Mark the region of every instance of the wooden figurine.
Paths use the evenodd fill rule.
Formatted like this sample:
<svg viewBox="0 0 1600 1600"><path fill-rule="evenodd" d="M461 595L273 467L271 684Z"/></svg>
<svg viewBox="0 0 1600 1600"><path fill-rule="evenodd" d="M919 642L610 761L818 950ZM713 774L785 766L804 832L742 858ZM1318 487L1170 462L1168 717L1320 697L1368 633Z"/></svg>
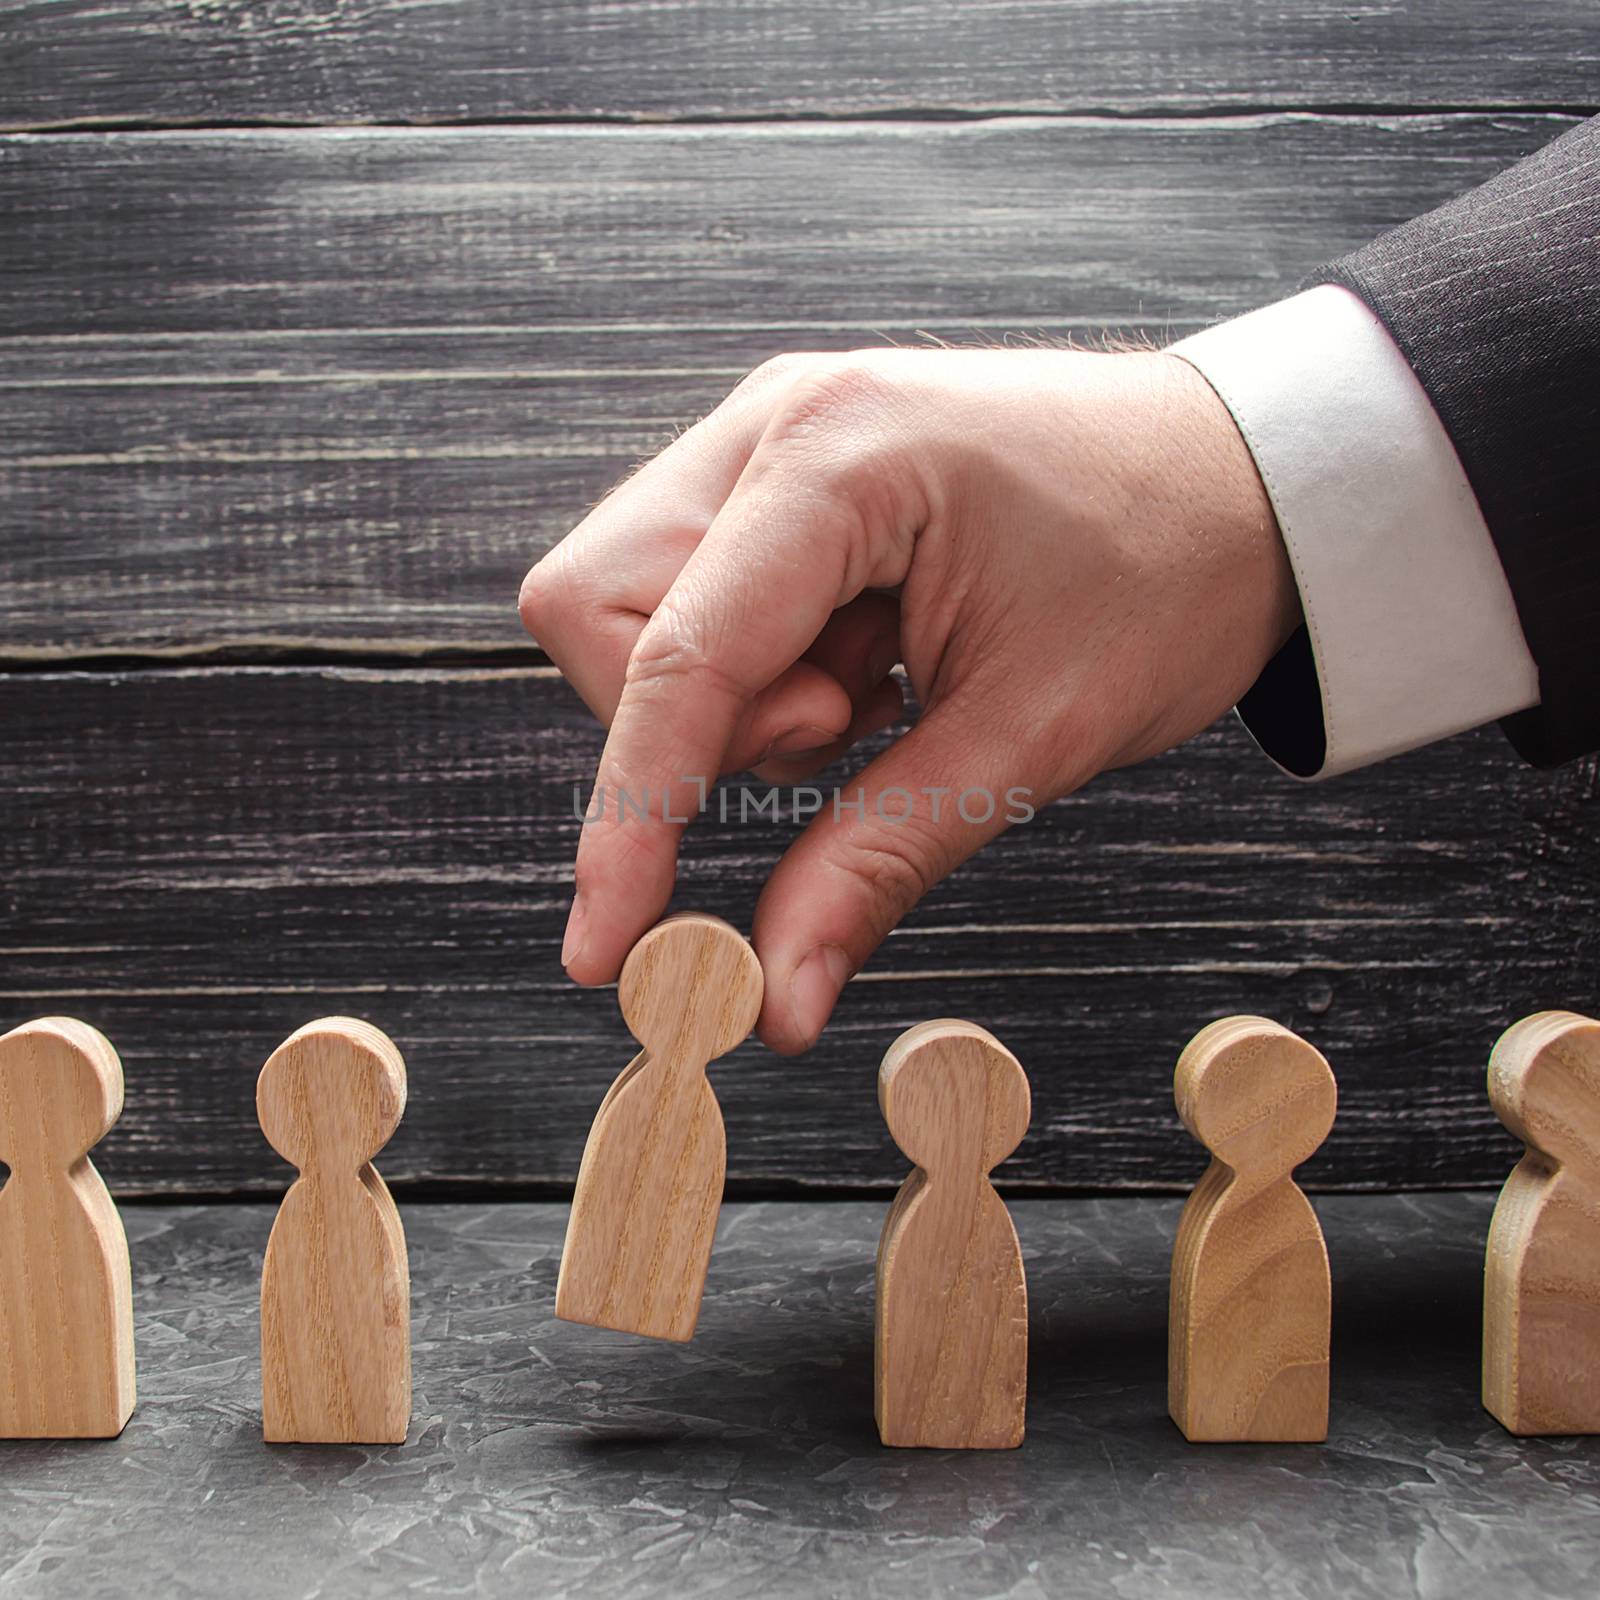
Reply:
<svg viewBox="0 0 1600 1600"><path fill-rule="evenodd" d="M319 1443L403 1443L411 1411L408 1259L400 1214L370 1159L388 1142L399 1123L406 1103L406 1071L398 1048L379 1030L355 1018L331 1017L310 1023L287 1038L264 1065L257 1086L258 1121L273 1149L301 1170L282 1202L266 1251L260 1288L264 1435L268 1441Z"/></svg>
<svg viewBox="0 0 1600 1600"><path fill-rule="evenodd" d="M880 1067L878 1100L892 1136L915 1167L891 1206L880 1240L876 1283L875 1412L884 1445L938 1448L1008 1449L1020 1445L1024 1436L1027 1354L1027 1293L1022 1257L1011 1217L987 1175L1019 1145L1030 1121L1029 1081L1015 1057L988 1032L968 1022L943 1018L913 1026L892 1043Z"/></svg>
<svg viewBox="0 0 1600 1600"><path fill-rule="evenodd" d="M1521 1435L1600 1434L1600 1021L1561 1010L1531 1015L1505 1032L1493 1048L1489 1069L1489 1097L1499 1118L1527 1147L1497 1201L1489 1233L1485 1270L1483 1404L1510 1432Z"/></svg>
<svg viewBox="0 0 1600 1600"><path fill-rule="evenodd" d="M725 1140L721 1114L704 1068L748 1037L762 1005L763 977L753 950L734 928L715 916L684 914L666 918L643 937L629 954L618 983L621 1014L642 1050L614 1082L595 1116L581 1162L558 1279L556 1313L563 1319L669 1340L687 1341L695 1331L724 1184Z"/></svg>
<svg viewBox="0 0 1600 1600"><path fill-rule="evenodd" d="M1241 1016L1219 1020L1199 1032L1182 1053L1174 1078L1177 1107L1186 1127L1214 1158L1183 1209L1173 1253L1169 1327L1169 1411L1190 1441L1319 1441L1327 1434L1331 1289L1327 1254L1318 1219L1291 1174L1318 1149L1333 1125L1337 1100L1335 1079L1323 1055L1293 1032L1263 1017Z"/></svg>
<svg viewBox="0 0 1600 1600"><path fill-rule="evenodd" d="M123 1106L123 1076L118 1056L106 1037L74 1018L51 1017L26 1024L0 1037L0 1159L11 1169L0 1195L0 1438L114 1437L123 1430L136 1400L130 1264L125 1234L113 1199L87 1153L114 1126Z"/></svg>

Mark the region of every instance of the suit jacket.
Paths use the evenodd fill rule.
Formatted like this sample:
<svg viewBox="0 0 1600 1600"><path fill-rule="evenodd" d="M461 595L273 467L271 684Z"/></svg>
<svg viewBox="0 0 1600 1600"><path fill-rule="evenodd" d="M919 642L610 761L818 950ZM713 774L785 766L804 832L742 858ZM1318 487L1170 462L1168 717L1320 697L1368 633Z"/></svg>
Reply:
<svg viewBox="0 0 1600 1600"><path fill-rule="evenodd" d="M1581 124L1490 182L1331 264L1316 280L1344 285L1373 309L1408 360L1454 444L1498 551L1539 676L1541 704L1502 723L1516 750L1535 764L1552 765L1600 748L1600 121L1598 117Z"/></svg>

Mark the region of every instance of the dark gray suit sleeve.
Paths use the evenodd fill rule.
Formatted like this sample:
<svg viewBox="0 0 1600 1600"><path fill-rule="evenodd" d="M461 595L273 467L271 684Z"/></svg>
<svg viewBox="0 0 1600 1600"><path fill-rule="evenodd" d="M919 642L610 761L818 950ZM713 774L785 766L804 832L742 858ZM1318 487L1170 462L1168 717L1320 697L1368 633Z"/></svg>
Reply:
<svg viewBox="0 0 1600 1600"><path fill-rule="evenodd" d="M1455 447L1499 553L1540 682L1540 706L1505 719L1503 726L1519 754L1546 766L1600 749L1600 117L1585 122L1480 188L1387 234L1324 270L1315 281L1344 285L1372 307L1416 372Z"/></svg>

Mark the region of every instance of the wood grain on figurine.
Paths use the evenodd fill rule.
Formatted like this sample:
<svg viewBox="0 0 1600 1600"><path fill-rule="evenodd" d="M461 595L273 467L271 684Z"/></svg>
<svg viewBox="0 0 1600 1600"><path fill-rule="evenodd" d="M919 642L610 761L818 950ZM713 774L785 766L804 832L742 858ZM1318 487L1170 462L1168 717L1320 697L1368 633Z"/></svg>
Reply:
<svg viewBox="0 0 1600 1600"><path fill-rule="evenodd" d="M116 1122L123 1104L123 1075L116 1051L99 1031L74 1019L53 1016L26 1024L0 1037L0 1158L11 1171L0 1193L0 1438L112 1437L122 1432L135 1404L135 1371L130 1264L124 1230L114 1202L87 1154Z"/></svg>
<svg viewBox="0 0 1600 1600"><path fill-rule="evenodd" d="M411 1408L408 1260L399 1212L370 1159L389 1141L405 1109L406 1075L400 1052L381 1031L355 1019L336 1017L313 1022L290 1036L270 1057L258 1079L256 1110L271 1146L301 1171L282 1202L268 1245L260 1284L264 1437L270 1441L320 1443L401 1443L406 1438Z"/></svg>
<svg viewBox="0 0 1600 1600"><path fill-rule="evenodd" d="M1316 1215L1291 1174L1318 1149L1332 1127L1338 1095L1327 1060L1305 1040L1264 1017L1242 1016L1219 1020L1198 1033L1179 1058L1174 1091L1181 1120L1214 1158L1182 1212L1173 1254L1169 1322L1169 1411L1191 1441L1316 1441L1327 1435L1331 1288L1327 1253Z"/></svg>
<svg viewBox="0 0 1600 1600"><path fill-rule="evenodd" d="M902 1034L886 1052L879 1074L879 1103L896 1144L917 1166L891 1206L880 1240L876 1284L875 1407L880 1437L885 1445L942 1448L1014 1448L1024 1437L1027 1353L1027 1294L1022 1258L1012 1219L987 1175L1017 1147L1028 1127L1031 1105L1027 1076L1014 1056L981 1027L954 1019L921 1023Z"/></svg>
<svg viewBox="0 0 1600 1600"><path fill-rule="evenodd" d="M695 1331L724 1184L725 1140L721 1112L705 1072L706 1064L738 1045L754 1027L764 994L761 970L752 948L734 928L715 916L686 914L667 918L638 941L622 969L618 993L623 1018L643 1049L613 1083L596 1114L580 1165L557 1288L556 1313L562 1319L675 1341L688 1340Z"/></svg>
<svg viewBox="0 0 1600 1600"><path fill-rule="evenodd" d="M1489 1092L1494 1111L1527 1149L1500 1192L1489 1232L1484 1289L1483 1403L1510 1432L1522 1435L1600 1434L1600 1021L1562 1010L1528 1016L1501 1036L1490 1055Z"/></svg>

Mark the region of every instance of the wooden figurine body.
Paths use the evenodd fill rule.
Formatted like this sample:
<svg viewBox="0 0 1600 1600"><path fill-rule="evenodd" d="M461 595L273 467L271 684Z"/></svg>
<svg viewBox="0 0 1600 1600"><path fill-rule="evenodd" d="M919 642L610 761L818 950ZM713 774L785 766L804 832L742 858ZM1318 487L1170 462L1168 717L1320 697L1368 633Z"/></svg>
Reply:
<svg viewBox="0 0 1600 1600"><path fill-rule="evenodd" d="M556 1313L566 1320L676 1341L688 1340L696 1328L725 1177L725 1144L722 1117L704 1067L748 1037L761 1007L763 978L753 950L732 926L715 917L692 914L668 917L645 935L630 953L618 983L623 1017L643 1049L612 1085L595 1117L581 1162L558 1280Z"/></svg>
<svg viewBox="0 0 1600 1600"><path fill-rule="evenodd" d="M261 1126L273 1148L301 1170L282 1203L268 1243L261 1284L261 1317L264 1437L269 1441L323 1443L401 1443L406 1438L411 1408L408 1263L401 1219L381 1178L370 1163L401 1121L406 1095L405 1065L395 1045L375 1027L350 1018L326 1018L296 1031L271 1055L258 1080L257 1103Z"/></svg>
<svg viewBox="0 0 1600 1600"><path fill-rule="evenodd" d="M0 1157L11 1170L0 1194L0 1438L112 1437L122 1432L135 1404L135 1378L130 1265L125 1235L114 1201L86 1154L116 1122L123 1104L121 1063L108 1040L89 1025L67 1018L47 1018L24 1025L0 1038Z"/></svg>
<svg viewBox="0 0 1600 1600"><path fill-rule="evenodd" d="M1327 1062L1308 1042L1268 1019L1244 1016L1214 1022L1194 1037L1178 1062L1174 1090L1182 1121L1214 1157L1182 1212L1173 1254L1169 1322L1169 1411L1190 1441L1318 1441L1327 1433L1331 1286L1325 1243L1315 1213L1291 1173L1317 1150L1332 1126L1338 1092Z"/></svg>
<svg viewBox="0 0 1600 1600"><path fill-rule="evenodd" d="M1032 1108L1027 1078L1017 1059L986 1031L967 1022L944 1018L918 1025L901 1034L886 1054L879 1073L879 1104L896 1143L917 1166L891 1206L880 1240L876 1282L875 1409L881 1441L890 1446L1000 1449L1020 1446L1024 1435L1027 1364L1027 1293L1022 1257L1011 1217L987 1175L1022 1141Z"/></svg>
<svg viewBox="0 0 1600 1600"><path fill-rule="evenodd" d="M1492 1051L1489 1073L1490 1099L1499 1118L1528 1148L1504 1185L1491 1222L1485 1270L1483 1404L1511 1432L1523 1435L1600 1434L1600 1021L1556 1010L1530 1016L1506 1031Z"/></svg>

